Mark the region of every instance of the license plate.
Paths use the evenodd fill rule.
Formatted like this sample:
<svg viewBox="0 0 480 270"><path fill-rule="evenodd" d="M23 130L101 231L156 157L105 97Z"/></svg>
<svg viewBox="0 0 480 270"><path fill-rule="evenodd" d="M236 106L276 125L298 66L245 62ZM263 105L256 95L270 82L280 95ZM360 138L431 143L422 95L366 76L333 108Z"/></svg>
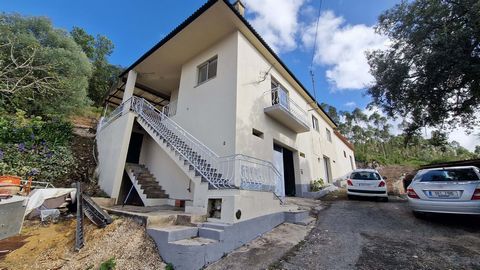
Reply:
<svg viewBox="0 0 480 270"><path fill-rule="evenodd" d="M427 191L427 195L432 198L445 198L452 199L459 198L461 194L460 195L460 191Z"/></svg>
<svg viewBox="0 0 480 270"><path fill-rule="evenodd" d="M360 183L357 185L362 186L372 186L372 184L364 183Z"/></svg>

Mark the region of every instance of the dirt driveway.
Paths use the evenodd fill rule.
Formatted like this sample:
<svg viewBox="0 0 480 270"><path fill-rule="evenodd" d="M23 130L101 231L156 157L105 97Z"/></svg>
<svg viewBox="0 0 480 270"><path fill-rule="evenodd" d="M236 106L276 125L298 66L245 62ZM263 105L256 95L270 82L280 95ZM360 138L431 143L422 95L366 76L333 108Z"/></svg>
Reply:
<svg viewBox="0 0 480 270"><path fill-rule="evenodd" d="M448 215L430 215L423 219L417 219L410 212L405 201L401 200L391 200L387 203L366 200L348 201L340 197L335 200L321 203L326 205L325 209L321 212L316 226L307 237L304 243L298 246L277 263L271 266L272 269L444 269L480 269L480 217Z"/></svg>

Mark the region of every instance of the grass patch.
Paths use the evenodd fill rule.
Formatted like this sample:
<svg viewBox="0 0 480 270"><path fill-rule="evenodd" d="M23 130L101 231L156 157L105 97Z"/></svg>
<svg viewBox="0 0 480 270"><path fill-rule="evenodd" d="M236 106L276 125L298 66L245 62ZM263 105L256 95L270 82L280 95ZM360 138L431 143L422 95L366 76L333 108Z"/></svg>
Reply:
<svg viewBox="0 0 480 270"><path fill-rule="evenodd" d="M113 257L109 259L101 264L99 269L102 270L111 270L115 269L116 264L115 259L115 257Z"/></svg>

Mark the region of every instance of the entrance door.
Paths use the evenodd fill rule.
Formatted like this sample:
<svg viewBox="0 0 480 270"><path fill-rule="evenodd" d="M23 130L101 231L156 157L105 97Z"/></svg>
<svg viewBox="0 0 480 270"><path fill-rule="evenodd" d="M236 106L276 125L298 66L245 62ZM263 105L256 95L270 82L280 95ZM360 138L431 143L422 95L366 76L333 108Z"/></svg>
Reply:
<svg viewBox="0 0 480 270"><path fill-rule="evenodd" d="M330 159L328 157L325 156L323 157L324 163L325 180L327 183L331 183L331 176Z"/></svg>
<svg viewBox="0 0 480 270"><path fill-rule="evenodd" d="M283 151L282 147L274 144L273 159L273 164L274 166L278 171L281 175L281 176L278 183L276 183L277 187L276 186L276 191L279 191L280 194L277 195L283 196L285 195L284 182L284 174L283 155Z"/></svg>
<svg viewBox="0 0 480 270"><path fill-rule="evenodd" d="M291 196L295 196L296 192L295 185L295 178L293 158L293 152L279 145L274 144L274 158L273 156L274 165L277 169L282 175L282 181L284 193L281 195Z"/></svg>
<svg viewBox="0 0 480 270"><path fill-rule="evenodd" d="M293 156L293 152L285 148L283 148L283 154L284 172L285 194L288 196L296 196L295 179L294 167Z"/></svg>
<svg viewBox="0 0 480 270"><path fill-rule="evenodd" d="M130 139L126 162L129 163L134 163L138 164L139 162L140 154L143 138L143 134L139 133L133 132Z"/></svg>

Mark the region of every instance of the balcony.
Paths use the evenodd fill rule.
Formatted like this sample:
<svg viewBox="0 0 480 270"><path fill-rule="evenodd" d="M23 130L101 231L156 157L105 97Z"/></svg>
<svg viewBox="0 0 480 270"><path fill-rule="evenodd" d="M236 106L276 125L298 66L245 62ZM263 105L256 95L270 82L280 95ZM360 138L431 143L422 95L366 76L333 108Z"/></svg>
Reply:
<svg viewBox="0 0 480 270"><path fill-rule="evenodd" d="M267 92L270 96L270 101L271 106L264 108L264 112L271 117L290 129L298 133L306 132L310 130L308 123L307 112L300 107L300 106L290 99L286 90L281 87L277 87Z"/></svg>

